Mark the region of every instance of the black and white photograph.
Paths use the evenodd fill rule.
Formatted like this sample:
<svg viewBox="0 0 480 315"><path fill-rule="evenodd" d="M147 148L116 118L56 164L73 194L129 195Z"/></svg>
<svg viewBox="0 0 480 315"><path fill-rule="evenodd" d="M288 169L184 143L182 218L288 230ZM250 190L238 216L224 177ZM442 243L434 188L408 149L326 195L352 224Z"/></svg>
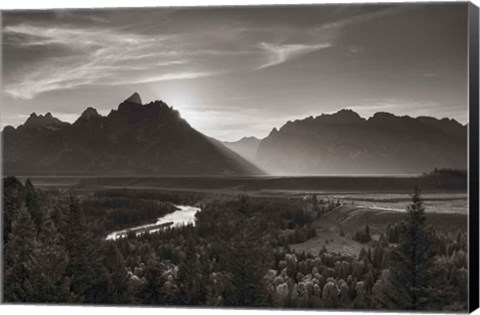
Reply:
<svg viewBox="0 0 480 315"><path fill-rule="evenodd" d="M339 3L215 6L177 6L153 7L16 10L1 10L1 20L2 262L2 304L186 307L190 308L388 311L466 313L478 307L478 282L469 280L478 275L478 7L469 2ZM472 259L471 244L477 247Z"/></svg>

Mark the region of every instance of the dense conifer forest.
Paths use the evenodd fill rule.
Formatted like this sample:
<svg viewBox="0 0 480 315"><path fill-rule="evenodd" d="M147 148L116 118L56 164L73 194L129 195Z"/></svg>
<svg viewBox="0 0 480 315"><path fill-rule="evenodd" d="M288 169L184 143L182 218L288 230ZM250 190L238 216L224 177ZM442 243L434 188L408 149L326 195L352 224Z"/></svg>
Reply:
<svg viewBox="0 0 480 315"><path fill-rule="evenodd" d="M449 231L435 230L428 222L419 190L415 190L403 221L385 227L379 238L372 238L369 226L351 227L353 239L364 247L358 255L349 255L320 249L317 253L293 251L290 246L315 237L317 232L312 224L340 206L339 202L321 198L255 198L242 194L238 196L213 196L124 190L106 191L84 194L66 191L42 190L35 188L28 179L24 184L14 177L4 177L3 182L3 237L4 241L3 300L10 303L35 303L161 305L200 305L230 307L252 307L368 309L467 311L468 288L467 230ZM112 241L104 240L107 234L116 230L152 222L157 218L175 211L175 204L195 204L203 209L196 214L196 224L175 228L165 228L157 233L137 235L130 232L127 237ZM339 236L345 237L345 226Z"/></svg>

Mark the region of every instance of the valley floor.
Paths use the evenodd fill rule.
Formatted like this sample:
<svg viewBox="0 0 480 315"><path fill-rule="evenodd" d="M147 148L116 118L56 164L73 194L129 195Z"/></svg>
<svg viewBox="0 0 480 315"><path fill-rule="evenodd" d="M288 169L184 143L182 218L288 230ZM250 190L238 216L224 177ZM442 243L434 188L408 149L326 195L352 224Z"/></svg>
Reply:
<svg viewBox="0 0 480 315"><path fill-rule="evenodd" d="M341 205L315 221L313 225L317 231L317 236L303 243L290 245L292 249L298 252L306 252L314 254L318 253L324 247L330 252L357 256L362 248L366 248L369 244L362 244L352 239L354 233L364 227L368 225L370 229L373 241L378 241L381 233L384 233L387 226L400 222L405 218L406 211L394 211L375 208L358 206L350 203ZM468 223L466 214L453 212L447 213L439 213L431 211L427 213L428 220L438 231L455 232L466 228ZM340 230L343 230L344 236L340 236Z"/></svg>
<svg viewBox="0 0 480 315"><path fill-rule="evenodd" d="M355 185L344 178L231 179L205 178L33 178L24 184L13 176L4 179L4 202L9 205L6 235L6 302L53 302L104 304L204 305L213 306L311 308L323 309L340 308L400 309L402 304L383 305L383 288L390 281L385 272L391 268L392 253L400 247L402 228L399 224L407 219L407 205L411 203L411 190L402 179L389 181L391 190L381 189L375 192L376 179L358 179ZM429 246L435 250L435 257L428 258L441 270L442 279L455 288L451 300L428 306L437 310L462 310L466 308L467 238L467 196L465 191L454 189L431 189L423 193L426 221L434 229ZM58 267L47 280L40 277L52 266L42 263L47 255L59 260ZM328 182L337 184L346 183L346 189L319 189ZM18 273L26 260L33 262L28 272ZM51 294L43 290L45 281L59 292ZM362 181L367 185L355 190ZM16 255L20 247L23 257Z"/></svg>

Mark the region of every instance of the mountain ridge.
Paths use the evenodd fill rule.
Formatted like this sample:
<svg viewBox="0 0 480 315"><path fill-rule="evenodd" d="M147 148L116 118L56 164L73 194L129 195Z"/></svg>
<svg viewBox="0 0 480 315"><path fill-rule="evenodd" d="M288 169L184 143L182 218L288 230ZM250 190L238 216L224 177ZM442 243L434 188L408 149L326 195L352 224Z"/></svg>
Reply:
<svg viewBox="0 0 480 315"><path fill-rule="evenodd" d="M68 162L63 171L82 165L84 171L104 174L117 173L109 169L109 163L115 168L121 169L126 168L125 173L158 174L174 174L169 170L153 161L151 168L144 163L141 154L154 154L159 159L168 159L160 164L176 165L173 157L166 158L168 152L161 153L160 147L173 151L178 150L170 139L176 139L183 143L181 153L185 168L173 167L175 175L252 175L263 174L262 169L276 175L298 175L419 173L429 171L436 167L466 168L466 126L450 118L439 119L427 116L412 117L407 115L399 116L386 112L378 112L365 119L351 109L344 109L332 114L323 114L287 122L279 128L273 128L267 137L260 139L253 137L244 137L237 141L220 141L206 136L191 127L174 108L161 101L153 101L143 105L139 93L134 93L103 117L94 107L87 107L73 124L63 122L49 113L42 115L32 113L25 123L17 127L6 126L2 132L6 141L6 171L22 152L43 160L39 168L52 163ZM209 161L195 162L198 152L216 152ZM72 157L73 152L89 161L89 154L95 157L86 166L77 158ZM220 171L211 165L213 160L221 164ZM55 151L61 151L63 156L55 156ZM195 149L188 151L184 146L190 146ZM27 152L30 145L33 152ZM28 165L36 162L29 160ZM135 156L136 151L143 152ZM15 145L13 139L20 144Z"/></svg>
<svg viewBox="0 0 480 315"><path fill-rule="evenodd" d="M247 137L246 136L236 141L223 141L223 145L230 149L249 161L254 163L258 148L261 140L253 136Z"/></svg>
<svg viewBox="0 0 480 315"><path fill-rule="evenodd" d="M406 115L400 116L385 112L379 112L368 118L363 118L352 110L346 109L333 114L323 114L315 117L311 116L300 120L289 121L279 128L273 128L269 135L261 141L254 161L268 172L287 175L362 174L394 174L403 173L407 174L427 172L436 167L455 168L466 168L467 154L467 128L453 119L440 119L422 116L415 118Z"/></svg>
<svg viewBox="0 0 480 315"><path fill-rule="evenodd" d="M181 117L179 112L161 101L154 101L142 106L140 95L134 93L106 116L102 116L92 107L87 108L73 124L62 124L62 128L33 134L28 132L24 132L24 128L10 129L4 133L4 171L12 175L21 173L32 175L40 173L53 174L64 174L68 173L108 175L253 175L264 174L261 170L226 148L221 148L214 144L204 135L193 128Z"/></svg>

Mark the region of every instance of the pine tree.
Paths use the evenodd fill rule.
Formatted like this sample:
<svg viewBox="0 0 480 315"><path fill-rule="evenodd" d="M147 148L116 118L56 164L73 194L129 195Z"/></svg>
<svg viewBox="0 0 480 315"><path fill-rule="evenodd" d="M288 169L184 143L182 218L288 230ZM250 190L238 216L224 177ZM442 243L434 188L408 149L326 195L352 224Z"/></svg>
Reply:
<svg viewBox="0 0 480 315"><path fill-rule="evenodd" d="M209 274L203 274L205 270L201 270L202 265L195 248L194 240L192 237L186 240L186 244L184 248L185 256L179 264L179 274L178 279L180 284L179 291L179 301L181 305L201 305L206 302L207 290L205 284L208 280Z"/></svg>
<svg viewBox="0 0 480 315"><path fill-rule="evenodd" d="M34 302L34 290L32 286L32 275L38 272L38 263L39 259L38 250L38 241L36 237L36 229L34 224L26 207L22 206L13 219L8 241L5 245L4 270L4 300L10 302Z"/></svg>
<svg viewBox="0 0 480 315"><path fill-rule="evenodd" d="M32 285L35 291L35 302L48 302L52 303L67 302L71 301L68 279L65 277L67 262L67 254L65 248L61 243L61 236L52 219L51 215L47 215L41 225L38 237L39 242L38 253L39 272L33 275L32 280Z"/></svg>
<svg viewBox="0 0 480 315"><path fill-rule="evenodd" d="M366 225L364 233L364 238L363 242L366 243L370 241L371 241L371 236L370 229L369 225Z"/></svg>
<svg viewBox="0 0 480 315"><path fill-rule="evenodd" d="M109 284L107 294L109 298L108 302L115 304L126 304L132 301L128 288L128 279L124 259L115 242L108 242L104 245L105 249L103 256L104 258L103 265L106 269L109 281Z"/></svg>
<svg viewBox="0 0 480 315"><path fill-rule="evenodd" d="M42 224L43 218L43 214L39 204L38 197L38 196L32 183L30 179L28 178L25 184L25 203L27 208L30 213L31 217L37 228L41 226Z"/></svg>
<svg viewBox="0 0 480 315"><path fill-rule="evenodd" d="M83 215L77 200L76 201L72 196L69 201L69 205L66 226L67 228L64 237L64 242L68 255L68 263L66 269L66 274L70 280L70 287L72 292L77 295L81 301L91 286L94 279L90 271L94 269L90 260L91 259L101 259L92 255L94 249L89 241L90 237L87 233Z"/></svg>
<svg viewBox="0 0 480 315"><path fill-rule="evenodd" d="M316 213L318 214L319 210L318 201L316 194L313 194L312 197L312 210Z"/></svg>
<svg viewBox="0 0 480 315"><path fill-rule="evenodd" d="M164 271L164 267L157 258L148 263L145 273L145 284L139 289L138 296L140 303L145 304L161 305L166 303L168 300L167 292L165 292L164 283L165 285L166 280L163 276Z"/></svg>
<svg viewBox="0 0 480 315"><path fill-rule="evenodd" d="M222 250L221 260L230 276L232 288L224 293L223 299L226 306L265 306L266 301L266 297L263 280L268 268L271 264L272 254L270 248L261 243L261 234L252 226L250 226L248 221L241 226L243 227L234 238L230 240Z"/></svg>
<svg viewBox="0 0 480 315"><path fill-rule="evenodd" d="M24 186L16 177L8 176L3 179L3 217L3 240L5 244L7 242L12 228L12 222L17 213L24 202Z"/></svg>
<svg viewBox="0 0 480 315"><path fill-rule="evenodd" d="M436 296L435 283L433 275L434 267L434 256L435 256L431 233L426 224L425 208L420 197L420 192L417 187L412 197L412 202L408 208L408 214L406 220L401 228L399 244L392 252L388 264L389 268L383 271L382 276L373 288L374 297L378 306L390 309L421 310L438 309L438 300Z"/></svg>

